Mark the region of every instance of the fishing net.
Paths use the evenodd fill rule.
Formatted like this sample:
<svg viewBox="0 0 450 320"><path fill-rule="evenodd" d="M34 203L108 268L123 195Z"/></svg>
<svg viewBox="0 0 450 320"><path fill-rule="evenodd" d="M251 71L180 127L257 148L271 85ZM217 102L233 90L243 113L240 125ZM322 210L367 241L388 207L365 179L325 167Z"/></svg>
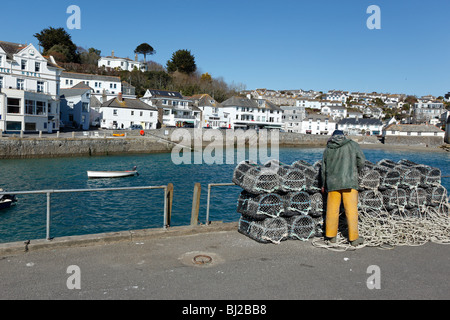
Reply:
<svg viewBox="0 0 450 320"><path fill-rule="evenodd" d="M238 231L243 234L256 241L262 243L279 243L282 241L287 239L289 235L289 229L287 220L283 218L279 217L273 218L269 218L262 220L253 220L242 215L239 221Z"/></svg>
<svg viewBox="0 0 450 320"><path fill-rule="evenodd" d="M292 217L287 220L289 228L289 239L297 240L301 240L305 241L314 236L316 232L316 225L312 217L305 215L296 216Z"/></svg>
<svg viewBox="0 0 450 320"><path fill-rule="evenodd" d="M441 185L432 187L425 189L427 193L427 201L426 201L428 206L438 206L445 202L446 199L448 195L447 194L447 190Z"/></svg>
<svg viewBox="0 0 450 320"><path fill-rule="evenodd" d="M381 210L383 206L383 199L381 195L378 191L372 190L366 190L359 192L358 197L359 202L358 206L361 210L366 211L370 211L374 210L375 211Z"/></svg>

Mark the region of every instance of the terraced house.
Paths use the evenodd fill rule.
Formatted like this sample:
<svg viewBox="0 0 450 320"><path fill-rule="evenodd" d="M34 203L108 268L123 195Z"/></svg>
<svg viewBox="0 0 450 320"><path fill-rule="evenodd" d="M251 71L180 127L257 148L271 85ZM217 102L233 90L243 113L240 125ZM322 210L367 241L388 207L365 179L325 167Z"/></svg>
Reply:
<svg viewBox="0 0 450 320"><path fill-rule="evenodd" d="M23 131L30 132L51 132L59 130L60 96L60 77L63 69L58 66L52 57L43 57L32 44L22 44L0 41L0 132L19 132Z"/></svg>

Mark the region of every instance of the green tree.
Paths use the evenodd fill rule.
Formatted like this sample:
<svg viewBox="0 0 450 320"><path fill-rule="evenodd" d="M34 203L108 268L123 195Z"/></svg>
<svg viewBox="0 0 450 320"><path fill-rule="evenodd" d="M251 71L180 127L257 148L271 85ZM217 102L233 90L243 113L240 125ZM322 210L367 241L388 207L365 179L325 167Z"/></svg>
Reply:
<svg viewBox="0 0 450 320"><path fill-rule="evenodd" d="M146 56L155 54L156 52L152 46L147 43L142 43L135 49L134 53L139 54L143 54L144 56L144 62L146 62Z"/></svg>
<svg viewBox="0 0 450 320"><path fill-rule="evenodd" d="M179 50L173 53L171 60L167 61L167 69L170 73L178 71L178 72L190 75L195 72L197 68L194 57L189 50Z"/></svg>
<svg viewBox="0 0 450 320"><path fill-rule="evenodd" d="M38 40L40 45L43 49L43 54L47 55L51 48L56 52L62 53L67 58L67 62L71 62L80 63L80 57L77 51L77 46L72 42L71 37L63 28L56 28L51 27L44 29L39 33L33 34ZM55 48L58 44L59 46Z"/></svg>
<svg viewBox="0 0 450 320"><path fill-rule="evenodd" d="M82 64L98 65L98 60L100 59L101 55L101 51L97 49L91 47L87 51L83 49L79 50L80 54L80 59Z"/></svg>

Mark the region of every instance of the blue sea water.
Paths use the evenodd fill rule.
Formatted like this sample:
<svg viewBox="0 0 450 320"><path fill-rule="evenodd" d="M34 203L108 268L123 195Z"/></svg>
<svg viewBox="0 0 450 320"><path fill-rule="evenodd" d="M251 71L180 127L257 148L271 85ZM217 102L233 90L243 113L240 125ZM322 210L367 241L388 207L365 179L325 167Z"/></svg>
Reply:
<svg viewBox="0 0 450 320"><path fill-rule="evenodd" d="M204 223L206 218L207 188L208 183L230 183L236 164L186 164L176 165L172 162L171 153L166 154L155 154L35 159L11 160L0 160L0 187L8 191L24 191L57 189L88 189L118 187L157 186L174 183L174 194L171 226L189 225L190 220L194 183L202 183L201 203L199 220ZM51 198L51 236L56 237L118 231L163 227L163 189L131 191L53 194ZM20 195L16 206L9 209L0 211L0 243L46 238L46 194L40 195ZM384 159L396 161L403 159L440 168L443 176L450 176L450 153L419 151L410 152L375 149L365 149L364 153L369 161L374 162ZM241 189L235 185L231 187L213 187L211 197L210 221L236 222L240 216L236 211L236 204ZM304 160L312 164L322 158L323 148L280 148L279 158L281 162L289 164L298 160ZM139 176L117 179L87 179L86 170L129 170L134 166L138 166ZM450 178L442 178L442 185L450 191Z"/></svg>

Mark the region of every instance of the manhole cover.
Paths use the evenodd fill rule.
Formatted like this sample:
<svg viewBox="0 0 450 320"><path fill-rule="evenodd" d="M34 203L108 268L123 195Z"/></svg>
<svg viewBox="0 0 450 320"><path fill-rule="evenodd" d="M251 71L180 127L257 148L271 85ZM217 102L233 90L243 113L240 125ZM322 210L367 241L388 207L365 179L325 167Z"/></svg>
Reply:
<svg viewBox="0 0 450 320"><path fill-rule="evenodd" d="M194 263L200 265L210 264L212 261L212 257L211 257L207 255L198 255L194 257L193 260Z"/></svg>

